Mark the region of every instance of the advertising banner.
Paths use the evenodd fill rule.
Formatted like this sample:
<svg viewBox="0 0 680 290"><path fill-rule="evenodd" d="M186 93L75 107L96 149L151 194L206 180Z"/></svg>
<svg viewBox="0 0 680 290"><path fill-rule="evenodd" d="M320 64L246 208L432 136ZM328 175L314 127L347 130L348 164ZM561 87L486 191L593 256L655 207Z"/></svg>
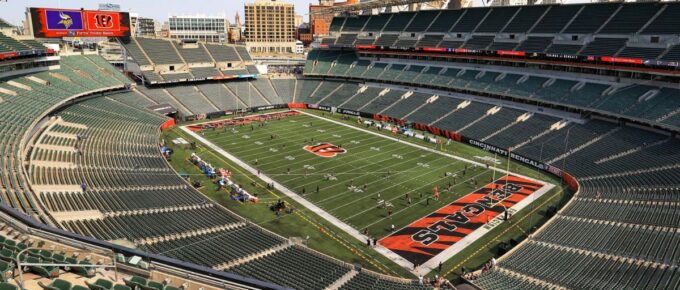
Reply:
<svg viewBox="0 0 680 290"><path fill-rule="evenodd" d="M34 37L39 38L87 37L127 37L131 35L129 13L110 11L80 10L45 8L30 8L30 15L32 22Z"/></svg>

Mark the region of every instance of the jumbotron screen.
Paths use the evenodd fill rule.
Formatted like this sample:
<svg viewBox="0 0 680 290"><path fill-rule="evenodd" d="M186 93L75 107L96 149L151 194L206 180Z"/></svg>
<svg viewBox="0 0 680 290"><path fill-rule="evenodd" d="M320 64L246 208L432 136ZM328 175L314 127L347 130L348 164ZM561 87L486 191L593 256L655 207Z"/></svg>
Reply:
<svg viewBox="0 0 680 290"><path fill-rule="evenodd" d="M58 9L48 8L30 8L33 31L36 38L88 37L123 37L131 35L129 13L109 11L81 10Z"/></svg>

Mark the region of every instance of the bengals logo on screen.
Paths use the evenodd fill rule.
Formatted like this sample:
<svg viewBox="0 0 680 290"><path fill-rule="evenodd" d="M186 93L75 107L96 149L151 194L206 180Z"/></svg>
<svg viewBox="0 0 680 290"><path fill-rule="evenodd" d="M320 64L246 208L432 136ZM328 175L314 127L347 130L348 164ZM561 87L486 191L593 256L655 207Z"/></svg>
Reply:
<svg viewBox="0 0 680 290"><path fill-rule="evenodd" d="M319 143L319 144L304 146L303 149L324 158L329 158L337 156L339 154L343 154L347 152L347 150L338 146L334 145L330 143Z"/></svg>
<svg viewBox="0 0 680 290"><path fill-rule="evenodd" d="M95 22L95 26L98 28L113 28L114 24L112 15L107 14L97 14L95 15L94 16Z"/></svg>

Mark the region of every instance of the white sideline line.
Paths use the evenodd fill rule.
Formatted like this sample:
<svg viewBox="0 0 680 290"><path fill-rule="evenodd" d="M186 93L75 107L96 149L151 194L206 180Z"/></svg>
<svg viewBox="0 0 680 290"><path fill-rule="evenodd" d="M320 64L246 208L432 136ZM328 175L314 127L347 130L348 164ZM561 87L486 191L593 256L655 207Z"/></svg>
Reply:
<svg viewBox="0 0 680 290"><path fill-rule="evenodd" d="M429 152L434 153L468 163L477 165L481 167L486 167L486 164L474 161L457 156L420 145L400 139L388 136L369 130L362 128L356 127L336 120L328 119L312 114L298 110L294 110L305 115L313 117L347 127L362 131L366 133L381 137L387 139L399 142L403 144L421 149ZM545 183L539 180L529 177L507 171L504 169L491 166L489 168L506 174L511 173L511 174L544 184ZM462 142L461 145L465 145Z"/></svg>
<svg viewBox="0 0 680 290"><path fill-rule="evenodd" d="M275 188L287 196L334 225L346 233L360 241L361 243L365 243L368 237L362 234L356 229L337 218L263 173L258 174L258 170L248 164L240 159L187 128L191 124L179 127L185 132L219 154L236 164L258 178L267 183L274 184ZM467 239L474 234L474 239L470 238L470 240L458 246L459 242L437 255L424 264L413 270L413 263L379 244L373 247L374 250L416 275L424 275L435 269L440 261L444 262L452 257L478 238L482 236L492 229L487 229L484 225L466 237ZM299 110L293 110L309 116L339 125L394 141L413 147L430 152L486 168L486 164L470 160L409 142L401 142L402 140L361 128L353 126L334 120L325 118ZM522 177L546 185L535 193L541 192L541 195L555 186L526 176L510 173L516 176ZM529 196L519 203L512 207L513 209L519 205L526 206L531 197L532 201L539 197ZM507 174L511 172L491 166L488 169L494 169L499 172ZM527 201L526 205L521 203Z"/></svg>

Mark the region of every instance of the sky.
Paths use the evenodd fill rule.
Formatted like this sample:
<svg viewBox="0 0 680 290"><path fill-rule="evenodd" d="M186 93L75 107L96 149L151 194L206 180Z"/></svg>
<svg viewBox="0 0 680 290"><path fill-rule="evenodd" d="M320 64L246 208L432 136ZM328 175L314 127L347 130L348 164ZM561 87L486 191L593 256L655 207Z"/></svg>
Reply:
<svg viewBox="0 0 680 290"><path fill-rule="evenodd" d="M115 0L0 0L0 17L15 25L20 25L25 17L26 7L66 8L75 9L83 8L88 9L97 9L99 3L112 3L121 5L121 11L136 12L141 17L153 18L162 22L167 20L170 15L187 15L202 14L208 16L226 16L229 21L233 23L235 14L238 10L243 21L243 7L246 2L254 2L255 0L240 1L228 0ZM308 5L311 3L318 3L318 0L277 0L286 2L293 3L297 14L303 15L306 21L308 21ZM563 0L564 3L587 2L591 2L588 0ZM475 0L475 5L481 5L482 0Z"/></svg>
<svg viewBox="0 0 680 290"><path fill-rule="evenodd" d="M226 16L229 21L233 23L235 14L238 10L243 20L243 7L246 2L254 2L254 0L243 1L225 0L120 0L4 0L0 0L0 17L15 25L20 25L24 18L26 7L33 7L89 9L97 9L99 3L111 3L120 5L122 11L126 11L138 13L142 17L149 17L161 21L167 21L169 15L185 15L202 14L208 16ZM302 15L307 19L308 3L318 3L318 0L285 0L284 2L294 3L297 14Z"/></svg>

